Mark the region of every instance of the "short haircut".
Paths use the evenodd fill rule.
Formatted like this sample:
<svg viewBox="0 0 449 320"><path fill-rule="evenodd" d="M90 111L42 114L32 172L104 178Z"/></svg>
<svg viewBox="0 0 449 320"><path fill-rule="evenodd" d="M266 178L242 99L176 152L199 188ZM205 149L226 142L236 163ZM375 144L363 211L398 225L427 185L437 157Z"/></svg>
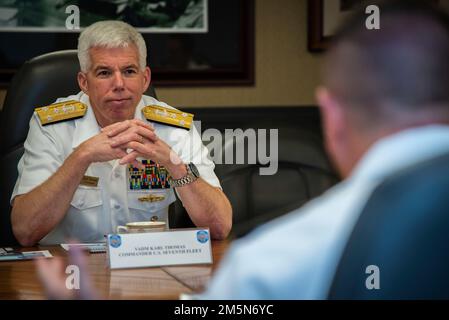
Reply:
<svg viewBox="0 0 449 320"><path fill-rule="evenodd" d="M379 121L387 121L401 118L406 119L417 118L425 114L439 116L442 121L449 121L449 17L445 12L424 1L394 1L376 3L380 10L380 30L368 30L364 24L368 16L363 10L356 14L342 26L331 47L325 70L325 84L350 112L363 122L365 127L369 122L379 125Z"/></svg>
<svg viewBox="0 0 449 320"><path fill-rule="evenodd" d="M131 45L135 45L137 47L139 56L139 65L142 70L146 68L147 50L145 42L140 33L130 25L120 21L101 21L93 24L86 28L80 35L78 41L78 56L80 67L82 72L87 72L91 66L91 62L89 49L94 47L113 48L125 48Z"/></svg>

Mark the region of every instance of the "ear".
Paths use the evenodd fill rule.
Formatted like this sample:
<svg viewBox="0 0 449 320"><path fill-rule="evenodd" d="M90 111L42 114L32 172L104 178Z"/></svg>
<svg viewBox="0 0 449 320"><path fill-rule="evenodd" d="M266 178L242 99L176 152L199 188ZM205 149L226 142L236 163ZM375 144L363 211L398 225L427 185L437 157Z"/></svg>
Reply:
<svg viewBox="0 0 449 320"><path fill-rule="evenodd" d="M147 90L151 82L151 69L147 66L144 71L144 78L143 93Z"/></svg>
<svg viewBox="0 0 449 320"><path fill-rule="evenodd" d="M80 88L84 93L88 95L88 91L87 76L85 73L81 72L79 72L77 76L78 83Z"/></svg>
<svg viewBox="0 0 449 320"><path fill-rule="evenodd" d="M323 124L326 136L331 137L334 139L339 137L342 133L346 124L343 110L339 101L331 92L328 88L323 87L319 87L316 91L316 98L320 107Z"/></svg>
<svg viewBox="0 0 449 320"><path fill-rule="evenodd" d="M321 87L316 90L316 97L319 104L321 113L323 130L324 130L323 134L324 136L326 149L339 171L343 172L345 167L347 147L346 135L346 131L343 111L337 98L333 95L329 89Z"/></svg>

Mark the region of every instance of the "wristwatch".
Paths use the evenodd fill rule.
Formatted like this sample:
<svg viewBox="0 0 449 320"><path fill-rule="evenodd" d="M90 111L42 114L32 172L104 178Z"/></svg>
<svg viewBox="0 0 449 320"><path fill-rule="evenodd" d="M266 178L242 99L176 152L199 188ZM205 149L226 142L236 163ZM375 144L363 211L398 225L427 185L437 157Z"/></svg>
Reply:
<svg viewBox="0 0 449 320"><path fill-rule="evenodd" d="M189 184L193 182L199 178L200 176L199 172L197 168L193 163L190 163L186 165L187 173L184 177L177 179L172 179L170 176L169 181L169 182L172 187L181 187Z"/></svg>

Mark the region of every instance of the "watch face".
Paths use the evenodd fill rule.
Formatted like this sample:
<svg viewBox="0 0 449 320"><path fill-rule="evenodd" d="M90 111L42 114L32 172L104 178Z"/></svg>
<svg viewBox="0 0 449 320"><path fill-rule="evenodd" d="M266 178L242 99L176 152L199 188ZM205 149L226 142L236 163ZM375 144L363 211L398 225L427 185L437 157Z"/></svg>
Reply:
<svg viewBox="0 0 449 320"><path fill-rule="evenodd" d="M200 176L199 172L197 168L193 163L189 163L189 167L193 175L197 178Z"/></svg>

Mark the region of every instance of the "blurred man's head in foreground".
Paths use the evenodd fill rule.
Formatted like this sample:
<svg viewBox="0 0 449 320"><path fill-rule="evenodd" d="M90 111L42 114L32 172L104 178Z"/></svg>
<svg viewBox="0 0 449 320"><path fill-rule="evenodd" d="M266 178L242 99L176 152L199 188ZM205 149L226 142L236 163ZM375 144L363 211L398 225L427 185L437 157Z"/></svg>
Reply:
<svg viewBox="0 0 449 320"><path fill-rule="evenodd" d="M449 124L449 16L427 1L409 1L380 2L376 4L380 10L380 29L367 30L366 21L370 14L365 14L365 8L347 21L341 28L328 53L323 71L323 86L317 90L317 98L321 108L324 124L327 148L341 174L345 177L349 174L357 162L371 145L381 138L404 129L431 124Z"/></svg>

